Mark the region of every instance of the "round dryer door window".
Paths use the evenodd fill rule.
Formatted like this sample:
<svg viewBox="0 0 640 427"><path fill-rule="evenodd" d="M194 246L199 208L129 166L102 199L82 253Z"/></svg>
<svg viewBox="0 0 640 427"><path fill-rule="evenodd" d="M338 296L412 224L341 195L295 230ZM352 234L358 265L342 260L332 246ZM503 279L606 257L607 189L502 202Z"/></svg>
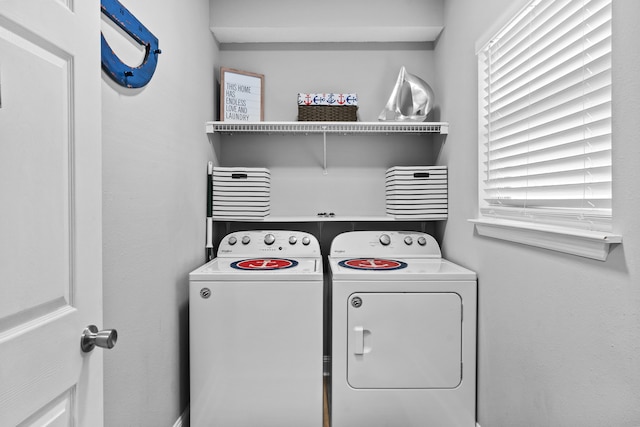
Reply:
<svg viewBox="0 0 640 427"><path fill-rule="evenodd" d="M232 262L230 267L241 270L258 270L262 271L267 270L280 270L294 267L299 263L295 260L280 258L257 258L253 259L249 259Z"/></svg>

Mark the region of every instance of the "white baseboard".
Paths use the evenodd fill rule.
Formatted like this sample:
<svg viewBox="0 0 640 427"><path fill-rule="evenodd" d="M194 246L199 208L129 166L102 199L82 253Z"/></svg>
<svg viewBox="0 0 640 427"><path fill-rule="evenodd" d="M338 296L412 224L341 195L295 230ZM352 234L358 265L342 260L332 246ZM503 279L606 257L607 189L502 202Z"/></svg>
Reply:
<svg viewBox="0 0 640 427"><path fill-rule="evenodd" d="M189 427L189 405L187 405L187 406L183 412L180 416L176 421L172 427ZM476 427L481 427L479 423L476 423Z"/></svg>
<svg viewBox="0 0 640 427"><path fill-rule="evenodd" d="M189 427L189 406L188 404L183 412L173 425L172 427Z"/></svg>
<svg viewBox="0 0 640 427"><path fill-rule="evenodd" d="M481 427L479 423L476 423L476 427Z"/></svg>

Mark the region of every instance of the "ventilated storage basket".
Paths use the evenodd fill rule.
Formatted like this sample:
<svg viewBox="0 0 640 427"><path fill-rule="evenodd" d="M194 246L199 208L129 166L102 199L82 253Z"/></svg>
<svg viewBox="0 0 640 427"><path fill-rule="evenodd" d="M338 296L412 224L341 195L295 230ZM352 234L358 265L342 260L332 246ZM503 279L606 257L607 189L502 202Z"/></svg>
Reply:
<svg viewBox="0 0 640 427"><path fill-rule="evenodd" d="M339 105L341 106L327 105L298 105L298 121L357 121L357 108L359 107L353 105L349 106Z"/></svg>
<svg viewBox="0 0 640 427"><path fill-rule="evenodd" d="M394 218L401 219L443 220L447 218L448 208L447 166L413 166L401 167L397 166L387 170L385 179L386 185L386 213Z"/></svg>
<svg viewBox="0 0 640 427"><path fill-rule="evenodd" d="M298 121L357 121L357 113L358 97L356 93L298 93Z"/></svg>
<svg viewBox="0 0 640 427"><path fill-rule="evenodd" d="M270 169L262 168L232 167L213 167L212 182L212 217L217 220L226 218L256 220L266 217L270 214Z"/></svg>

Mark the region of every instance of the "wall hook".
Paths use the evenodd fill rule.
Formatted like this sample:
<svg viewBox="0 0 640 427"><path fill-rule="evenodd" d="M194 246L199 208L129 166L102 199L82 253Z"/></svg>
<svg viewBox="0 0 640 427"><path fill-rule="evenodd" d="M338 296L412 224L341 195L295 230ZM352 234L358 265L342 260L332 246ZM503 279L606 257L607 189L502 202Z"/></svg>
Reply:
<svg viewBox="0 0 640 427"><path fill-rule="evenodd" d="M109 45L101 33L101 43L102 69L116 82L122 86L130 88L137 88L145 86L151 79L157 66L157 54L161 53L158 44L158 39L130 12L117 0L101 0L101 12L123 30L138 43L145 47L145 55L141 64L136 67L132 67L122 62Z"/></svg>

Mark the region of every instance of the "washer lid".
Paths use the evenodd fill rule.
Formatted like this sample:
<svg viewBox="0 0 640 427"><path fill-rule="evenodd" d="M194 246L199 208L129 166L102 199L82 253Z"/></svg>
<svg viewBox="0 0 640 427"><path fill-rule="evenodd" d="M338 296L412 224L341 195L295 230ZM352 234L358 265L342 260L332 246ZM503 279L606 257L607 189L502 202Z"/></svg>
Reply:
<svg viewBox="0 0 640 427"><path fill-rule="evenodd" d="M396 258L392 260L383 260L375 258L341 258L329 257L329 266L334 282L341 280L365 280L369 281L416 280L428 281L441 280L476 280L476 273L444 259L414 258ZM407 267L391 268L365 268L359 269L349 266L349 264L373 265L378 264L391 266L393 262Z"/></svg>
<svg viewBox="0 0 640 427"><path fill-rule="evenodd" d="M321 258L289 258L269 257L237 258L217 258L191 272L189 276L190 280L195 281L217 280L244 281L293 281L322 280L323 271Z"/></svg>

